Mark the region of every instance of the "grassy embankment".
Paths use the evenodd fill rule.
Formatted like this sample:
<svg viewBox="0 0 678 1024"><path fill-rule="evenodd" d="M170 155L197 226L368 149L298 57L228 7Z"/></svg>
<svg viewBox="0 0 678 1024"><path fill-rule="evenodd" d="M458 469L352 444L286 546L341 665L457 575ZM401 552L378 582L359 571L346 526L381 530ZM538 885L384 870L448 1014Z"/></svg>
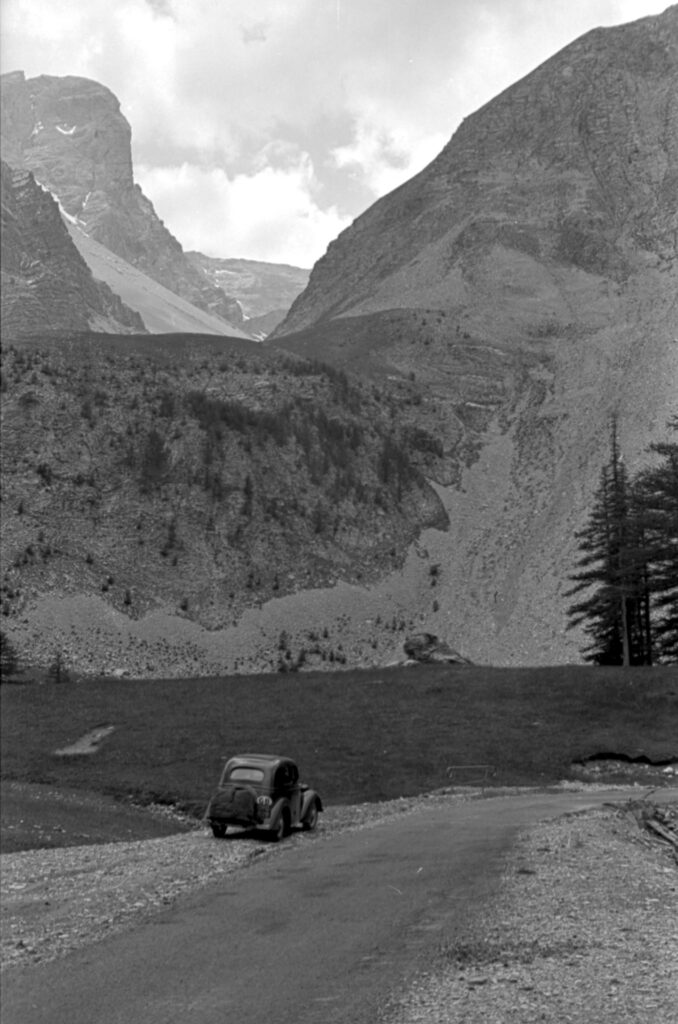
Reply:
<svg viewBox="0 0 678 1024"><path fill-rule="evenodd" d="M546 785L571 775L573 762L602 751L663 760L678 756L678 673L675 668L629 669L574 667L506 669L431 667L211 679L138 681L108 680L3 686L2 745L3 777L178 804L200 814L226 756L248 750L285 753L299 760L303 778L318 789L327 804L373 801L415 794L451 784L484 782L489 785ZM54 752L102 724L116 727L96 753L84 756L57 757ZM454 767L486 764L489 768Z"/></svg>

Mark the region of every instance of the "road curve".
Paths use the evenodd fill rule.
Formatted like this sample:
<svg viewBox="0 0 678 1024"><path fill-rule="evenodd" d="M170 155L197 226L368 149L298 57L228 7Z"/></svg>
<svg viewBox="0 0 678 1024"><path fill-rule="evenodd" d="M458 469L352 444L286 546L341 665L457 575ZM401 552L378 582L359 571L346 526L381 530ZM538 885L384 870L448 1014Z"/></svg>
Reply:
<svg viewBox="0 0 678 1024"><path fill-rule="evenodd" d="M326 841L291 844L185 899L133 929L51 963L7 971L3 980L2 1024L262 1024L318 1024L373 1024L389 993L404 986L443 941L453 940L468 914L498 887L502 857L518 830L542 819L625 799L632 793L618 790L609 792L524 794L425 807L402 818Z"/></svg>

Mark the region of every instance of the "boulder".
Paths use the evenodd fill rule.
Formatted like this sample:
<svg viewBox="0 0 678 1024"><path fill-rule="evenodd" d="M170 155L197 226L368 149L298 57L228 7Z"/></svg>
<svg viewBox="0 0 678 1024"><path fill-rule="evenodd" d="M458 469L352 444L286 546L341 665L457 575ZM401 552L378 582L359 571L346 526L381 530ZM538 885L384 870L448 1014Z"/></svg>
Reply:
<svg viewBox="0 0 678 1024"><path fill-rule="evenodd" d="M460 654L434 634L424 632L408 636L404 642L403 648L408 660L419 663L426 663L439 662L462 665L472 665L471 661Z"/></svg>

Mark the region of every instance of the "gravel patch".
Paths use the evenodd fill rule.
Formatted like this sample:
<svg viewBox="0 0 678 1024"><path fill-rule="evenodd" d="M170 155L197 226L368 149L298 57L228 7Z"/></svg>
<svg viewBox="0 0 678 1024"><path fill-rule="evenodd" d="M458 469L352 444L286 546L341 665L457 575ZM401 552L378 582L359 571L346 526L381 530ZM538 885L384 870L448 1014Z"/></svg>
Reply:
<svg viewBox="0 0 678 1024"><path fill-rule="evenodd" d="M466 934L450 948L442 949L436 962L410 989L386 1010L380 1024L621 1024L639 1023L676 1024L678 1003L678 867L669 847L651 840L618 808L606 808L542 823L522 835L509 857L498 896L471 921Z"/></svg>

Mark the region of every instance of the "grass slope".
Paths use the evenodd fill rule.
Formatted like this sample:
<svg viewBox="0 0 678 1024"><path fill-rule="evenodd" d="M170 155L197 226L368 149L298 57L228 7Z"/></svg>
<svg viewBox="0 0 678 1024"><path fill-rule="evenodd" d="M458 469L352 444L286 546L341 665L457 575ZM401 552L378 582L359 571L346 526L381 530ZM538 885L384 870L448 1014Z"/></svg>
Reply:
<svg viewBox="0 0 678 1024"><path fill-rule="evenodd" d="M247 750L285 753L299 760L303 778L318 789L327 804L381 800L419 793L453 783L477 782L484 772L448 771L451 765L491 765L490 785L551 783L570 776L573 761L602 751L663 760L678 756L678 682L675 669L608 669L570 666L542 669L451 668L444 666L313 674L138 682L122 680L3 687L2 766L6 778L176 803L200 815L225 757ZM54 752L104 724L116 727L95 754L60 758Z"/></svg>

